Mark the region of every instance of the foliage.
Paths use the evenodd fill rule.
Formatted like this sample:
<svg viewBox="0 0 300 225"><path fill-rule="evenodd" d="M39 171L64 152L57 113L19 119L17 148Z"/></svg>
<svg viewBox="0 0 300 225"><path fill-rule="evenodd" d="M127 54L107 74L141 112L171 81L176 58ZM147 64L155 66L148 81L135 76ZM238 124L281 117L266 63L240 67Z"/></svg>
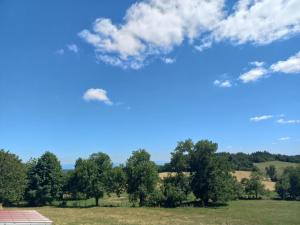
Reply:
<svg viewBox="0 0 300 225"><path fill-rule="evenodd" d="M278 181L276 184L276 190L281 199L290 199L294 200L296 199L300 199L300 167L292 168L294 167L289 167L287 168L286 168L282 176Z"/></svg>
<svg viewBox="0 0 300 225"><path fill-rule="evenodd" d="M266 151L259 151L252 153L250 156L250 157L252 161L252 162L257 163L269 161L271 161L275 160L275 156L272 154Z"/></svg>
<svg viewBox="0 0 300 225"><path fill-rule="evenodd" d="M148 196L154 191L157 184L158 179L158 175L157 168L154 162L150 161L150 154L146 150L140 149L141 150L134 151L131 156L127 161L125 170L127 175L127 192L129 195L130 201L135 204L138 200L140 205L141 206L145 205Z"/></svg>
<svg viewBox="0 0 300 225"><path fill-rule="evenodd" d="M218 146L217 144L207 140L203 140L196 143L190 157L190 164L192 175L191 187L195 196L199 199L201 199L204 205L207 205L209 201L216 202L224 203L233 198L233 187L234 179L231 174L231 170L230 165L227 160L222 157L217 157L215 153L216 153Z"/></svg>
<svg viewBox="0 0 300 225"><path fill-rule="evenodd" d="M235 170L243 170L247 171L248 170L252 170L254 166L252 161L251 160L249 155L244 153L243 153L239 152L241 153L232 154L231 153L229 157L229 161L232 165L232 168Z"/></svg>
<svg viewBox="0 0 300 225"><path fill-rule="evenodd" d="M243 187L242 183L237 181L236 177L233 177L232 184L231 182L232 188L232 200L235 200L242 199L245 193L244 186Z"/></svg>
<svg viewBox="0 0 300 225"><path fill-rule="evenodd" d="M171 160L170 164L173 171L178 172L176 173L186 172L190 170L190 166L189 163L190 159L189 158L194 146L194 144L191 139L189 139L184 141L178 142L177 146L174 151L174 152L171 153Z"/></svg>
<svg viewBox="0 0 300 225"><path fill-rule="evenodd" d="M236 170L240 170L249 171L253 170L255 164L259 163L260 164L262 163L275 161L295 163L300 163L300 155L291 156L278 154L272 154L266 151L259 151L251 154L241 153L228 153L220 152L222 153L217 153L217 155L227 155L231 164L233 169ZM261 169L263 170L266 168L264 167Z"/></svg>
<svg viewBox="0 0 300 225"><path fill-rule="evenodd" d="M75 185L77 192L85 194L86 198L90 198L91 197L95 198L96 206L100 205L99 204L99 199L103 197L105 192L110 192L109 185L109 180L111 173L112 167L112 163L108 155L100 152L101 153L95 153L90 156L89 159L83 160L85 159L77 159L75 167L75 175L77 182Z"/></svg>
<svg viewBox="0 0 300 225"><path fill-rule="evenodd" d="M189 177L181 173L179 173L175 176L169 176L162 180L161 190L164 197L163 200L162 205L166 207L176 207L180 205L184 200L187 200L188 194L191 192L190 181Z"/></svg>
<svg viewBox="0 0 300 225"><path fill-rule="evenodd" d="M119 167L114 167L111 171L110 175L108 179L108 192L111 193L115 193L119 198L121 194L126 191L126 174L124 171L124 170L123 166L117 166Z"/></svg>
<svg viewBox="0 0 300 225"><path fill-rule="evenodd" d="M67 170L69 171L64 171L63 176L63 186L62 188L64 196L63 198L66 199L80 199L80 198L77 191L78 189L77 184L78 186L78 181L74 170Z"/></svg>
<svg viewBox="0 0 300 225"><path fill-rule="evenodd" d="M26 176L25 167L22 163L20 159L16 155L4 150L0 150L0 203L9 204L14 203L19 201L23 198L24 192L26 185Z"/></svg>
<svg viewBox="0 0 300 225"><path fill-rule="evenodd" d="M28 177L29 181L26 190L26 199L30 205L44 205L62 197L62 189L63 181L62 177L63 177L62 169L60 163L57 158L53 153L46 152L36 161L32 161L28 166L29 170L28 171Z"/></svg>
<svg viewBox="0 0 300 225"><path fill-rule="evenodd" d="M184 200L186 200L186 196L184 192L178 187L173 183L169 182L164 182L163 186L161 188L163 196L163 200L162 202L164 207L175 207L179 206L182 202Z"/></svg>
<svg viewBox="0 0 300 225"><path fill-rule="evenodd" d="M253 198L257 199L266 192L263 184L262 183L263 178L261 174L258 172L252 172L250 178L251 179L244 178L242 179L241 184L242 184L244 188L244 192L248 197L249 198Z"/></svg>
<svg viewBox="0 0 300 225"><path fill-rule="evenodd" d="M260 171L265 172L263 173L267 176L265 169L265 168L271 166L269 165L274 165L276 169L277 178L281 177L281 176L286 168L289 167L296 167L300 165L299 163L284 162L280 161L267 161L269 162L255 163L255 166L260 169Z"/></svg>
<svg viewBox="0 0 300 225"><path fill-rule="evenodd" d="M173 170L171 164L172 163L165 163L162 165L157 165L157 169L159 173L166 172L173 172Z"/></svg>
<svg viewBox="0 0 300 225"><path fill-rule="evenodd" d="M146 202L146 205L149 206L153 207L154 206L158 207L163 206L163 204L165 197L163 194L162 190L159 188L157 189L156 189L152 192L150 193L148 198Z"/></svg>
<svg viewBox="0 0 300 225"><path fill-rule="evenodd" d="M265 168L265 169L267 176L272 180L270 181L276 182L277 178L277 171L275 166L273 165L269 165L269 166Z"/></svg>

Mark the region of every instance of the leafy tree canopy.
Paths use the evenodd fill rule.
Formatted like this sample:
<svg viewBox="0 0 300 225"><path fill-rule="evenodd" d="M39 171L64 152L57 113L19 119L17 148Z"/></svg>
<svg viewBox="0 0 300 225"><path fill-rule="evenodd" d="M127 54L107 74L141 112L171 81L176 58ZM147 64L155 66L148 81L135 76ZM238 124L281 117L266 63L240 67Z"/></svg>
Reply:
<svg viewBox="0 0 300 225"><path fill-rule="evenodd" d="M32 205L44 205L62 197L63 174L61 166L59 161L55 155L50 152L46 152L36 161L32 161L29 165L28 177L29 181L26 191L26 198L28 202Z"/></svg>
<svg viewBox="0 0 300 225"><path fill-rule="evenodd" d="M25 188L27 183L26 178L25 166L21 161L16 155L4 150L0 150L0 203L9 204L14 203L20 201L23 197Z"/></svg>
<svg viewBox="0 0 300 225"><path fill-rule="evenodd" d="M145 149L139 149L141 150L134 151L131 156L127 161L125 170L127 175L127 191L129 195L130 199L133 203L139 201L140 206L146 205L145 203L150 194L154 191L157 185L158 177L157 167L154 162L150 161L150 155Z"/></svg>

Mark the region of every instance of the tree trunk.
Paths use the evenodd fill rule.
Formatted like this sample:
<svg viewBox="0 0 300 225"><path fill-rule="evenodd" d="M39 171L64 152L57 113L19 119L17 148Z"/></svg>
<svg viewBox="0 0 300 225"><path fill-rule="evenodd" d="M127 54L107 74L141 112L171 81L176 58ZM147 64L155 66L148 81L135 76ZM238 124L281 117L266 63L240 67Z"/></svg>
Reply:
<svg viewBox="0 0 300 225"><path fill-rule="evenodd" d="M140 206L144 206L144 196L142 195L140 195L140 200L139 204Z"/></svg>
<svg viewBox="0 0 300 225"><path fill-rule="evenodd" d="M204 198L203 200L204 206L208 206L209 199L208 198Z"/></svg>
<svg viewBox="0 0 300 225"><path fill-rule="evenodd" d="M99 206L99 198L97 197L95 198L96 202L96 206Z"/></svg>

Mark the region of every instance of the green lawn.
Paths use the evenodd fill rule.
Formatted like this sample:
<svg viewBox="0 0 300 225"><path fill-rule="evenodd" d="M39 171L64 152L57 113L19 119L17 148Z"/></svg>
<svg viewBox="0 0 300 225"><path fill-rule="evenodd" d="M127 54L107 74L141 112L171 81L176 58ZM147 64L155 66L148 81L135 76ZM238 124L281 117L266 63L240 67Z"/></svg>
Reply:
<svg viewBox="0 0 300 225"><path fill-rule="evenodd" d="M171 209L161 208L142 208L120 207L102 207L80 208L69 208L43 207L33 208L54 221L54 225L77 225L81 224L88 225L130 225L180 225L184 224L191 225L245 225L300 225L300 202L267 200L245 200L243 201L232 201L228 206L216 208L191 208L193 207Z"/></svg>
<svg viewBox="0 0 300 225"><path fill-rule="evenodd" d="M255 167L256 165L264 174L265 172L265 168L268 166L273 165L275 166L277 170L279 175L281 175L285 168L291 166L300 166L300 164L298 163L293 163L278 161L269 161L267 162L259 163L255 163Z"/></svg>

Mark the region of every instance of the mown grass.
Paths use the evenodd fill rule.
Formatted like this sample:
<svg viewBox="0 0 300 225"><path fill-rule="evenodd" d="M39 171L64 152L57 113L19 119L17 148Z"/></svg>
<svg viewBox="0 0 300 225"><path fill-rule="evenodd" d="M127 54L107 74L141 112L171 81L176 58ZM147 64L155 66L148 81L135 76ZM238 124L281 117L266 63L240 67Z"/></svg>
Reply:
<svg viewBox="0 0 300 225"><path fill-rule="evenodd" d="M162 208L143 208L121 207L102 207L80 208L40 207L33 208L49 218L54 221L54 225L130 225L191 225L267 225L300 225L300 202L267 200L244 200L231 202L226 206L211 208L200 208L184 207L172 209Z"/></svg>
<svg viewBox="0 0 300 225"><path fill-rule="evenodd" d="M274 165L276 168L279 176L280 175L283 173L284 169L290 166L294 167L299 166L300 166L300 164L298 163L294 163L278 161L267 161L269 162L255 163L255 167L256 165L264 174L265 172L265 168L271 165Z"/></svg>

